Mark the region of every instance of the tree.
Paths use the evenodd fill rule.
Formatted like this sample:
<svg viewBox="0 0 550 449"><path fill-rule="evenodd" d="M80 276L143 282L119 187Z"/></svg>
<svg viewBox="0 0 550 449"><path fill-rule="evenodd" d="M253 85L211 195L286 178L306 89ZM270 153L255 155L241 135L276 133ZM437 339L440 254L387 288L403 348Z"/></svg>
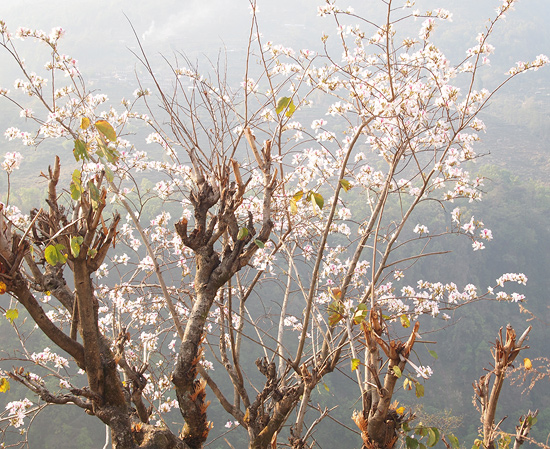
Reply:
<svg viewBox="0 0 550 449"><path fill-rule="evenodd" d="M350 370L357 383L360 409L353 414L365 448L393 448L402 434L408 447L433 446L441 436L436 428L410 427L414 415L391 401L400 383L421 397L432 368L411 362L423 315L448 320L447 311L481 299L521 302L524 296L504 290L505 282L526 283L526 275L506 273L487 291L435 280L406 283L408 267L446 251L432 250L435 241L447 235L470 239L475 252L492 238L491 231L456 204L481 199L482 178L471 178L465 167L477 158L473 145L485 127L478 115L495 93L512 78L549 63L543 54L530 63L518 63L494 90L475 90L476 80L494 49L489 40L495 26L513 6L513 0L505 0L463 60L453 65L432 41L435 24L451 17L443 8L422 14L384 1L385 20L379 25L351 9L342 10L330 1L318 9L321 16L332 15L339 30L335 36L322 36L322 51L294 50L261 40L254 3L244 80L238 89L220 65L214 65L213 77L204 76L186 60L169 62L171 87L157 75L144 50L136 55L148 75L141 78L133 101L123 100L123 112L105 106L107 97L91 93L73 58L60 53L61 28L48 33L21 28L13 36L2 22L2 47L20 67L23 78L14 85L26 98L2 89L1 94L19 108L22 116L37 126L30 132L9 128L5 136L33 146L57 138L75 143L72 158L58 155L44 176L48 187L44 206L24 216L10 201L9 188L0 220L0 286L12 299L5 312L21 342L15 369L2 371L2 389L17 381L47 404L75 404L110 427L113 448L202 448L209 434L207 391L247 433L249 448L276 447L286 425L291 448L310 447L313 430L331 411L314 405L315 390L336 369ZM17 50L16 38L45 42L52 55L44 77L28 70ZM497 342L494 372L497 384L523 347L512 329ZM489 375L478 384L486 446L491 448L498 433L494 415L498 393L488 399ZM19 305L62 356L48 348L34 353L28 329L19 323ZM10 425L21 427L33 404L29 399L10 403ZM129 140L140 124L151 131L146 141L160 146L149 155ZM398 26L417 17L424 19L417 37L402 38ZM3 165L9 180L21 162L20 153L7 153ZM185 421L179 432L172 429L165 415L177 408ZM296 120L311 120L310 105L318 116L306 127ZM456 436L446 435L445 443L457 448ZM250 367L250 353L264 354ZM223 368L230 384L217 373Z"/></svg>

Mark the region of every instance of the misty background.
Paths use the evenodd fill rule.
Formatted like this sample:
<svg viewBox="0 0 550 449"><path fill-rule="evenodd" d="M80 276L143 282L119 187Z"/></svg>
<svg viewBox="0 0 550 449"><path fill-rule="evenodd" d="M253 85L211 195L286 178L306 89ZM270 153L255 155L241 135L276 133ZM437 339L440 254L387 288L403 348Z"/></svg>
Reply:
<svg viewBox="0 0 550 449"><path fill-rule="evenodd" d="M434 280L459 267L461 281L487 286L503 272L525 272L529 278L525 307L538 317L532 323L530 358L550 355L547 341L550 334L550 128L550 69L520 76L502 90L482 116L487 125L487 132L476 147L478 152L488 154L471 170L487 177L485 201L470 207L493 232L494 238L485 251L472 255L468 244L454 248L453 254L418 269L417 277ZM64 52L77 59L82 73L92 89L109 94L115 108L121 97L130 97L143 71L134 53L138 51L136 35L161 78L169 60L181 53L208 73L211 63L219 58L227 64L229 82L236 87L246 73L244 61L251 25L250 4L244 0L173 0L155 1L97 0L93 2L52 0L3 0L0 15L13 33L20 26L49 30L57 25L67 30L61 46ZM439 360L427 360L435 372L426 386L426 396L420 400L402 397L403 404L416 406L424 420L438 420L456 428L455 433L466 446L476 437L479 418L471 403L471 383L479 377L490 359L489 348L500 326L510 322L518 330L525 328L530 315L519 313L517 305L480 303L455 314L456 325L437 334ZM519 60L531 60L541 53L550 54L550 2L546 0L521 0L505 22L500 24L491 41L496 48L489 67L484 67L480 82L489 89L498 85L507 70ZM321 50L321 34L335 31L334 19L317 17L318 0L260 0L258 19L263 38L296 49ZM437 27L432 39L453 63L461 61L499 4L499 0L426 0L416 2L415 9L448 8L453 14L453 23ZM41 414L33 427L35 447L52 448L100 448L104 441L104 428L99 422L70 407L49 407L50 413ZM41 198L41 189L36 185L38 173L51 163L55 149L22 147L3 139L2 156L7 151L20 151L25 159L20 171L14 172L14 203L20 202L23 212ZM501 404L502 413L510 414L508 426L512 428L521 412L537 408L541 410L539 422L531 434L543 442L550 431L550 380L542 380L535 393L505 385L507 393ZM330 376L326 401L341 402L340 419L348 425L353 425L349 419L355 397L345 380ZM42 67L47 59L47 49L34 43L20 42L19 47L29 67ZM328 426L315 437L323 448L351 448L360 443L338 439L337 428ZM357 14L376 20L382 13L378 0L338 2L341 7L354 6ZM4 54L0 54L0 87L12 88L14 79L19 77L16 65ZM4 101L0 110L0 130L13 126L24 128L23 119ZM212 406L213 438L223 431L224 415ZM8 398L0 398L0 404L23 397L25 391L13 385ZM404 32L417 36L420 20L404 23ZM0 335L12 338L7 320L0 320ZM214 448L228 448L220 439L208 446ZM0 193L5 189L5 176L0 176Z"/></svg>

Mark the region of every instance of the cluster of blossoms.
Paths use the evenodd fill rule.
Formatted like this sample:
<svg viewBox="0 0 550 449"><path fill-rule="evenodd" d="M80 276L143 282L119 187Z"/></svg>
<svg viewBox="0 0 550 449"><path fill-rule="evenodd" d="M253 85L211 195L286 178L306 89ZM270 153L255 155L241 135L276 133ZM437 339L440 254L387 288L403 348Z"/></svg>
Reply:
<svg viewBox="0 0 550 449"><path fill-rule="evenodd" d="M7 206L3 205L3 211L6 217L14 224L21 229L26 229L30 223L30 219L29 215L23 214L20 209L15 206Z"/></svg>
<svg viewBox="0 0 550 449"><path fill-rule="evenodd" d="M20 139L24 146L32 146L35 142L33 138L30 133L22 131L14 127L9 127L4 133L5 138L9 140Z"/></svg>
<svg viewBox="0 0 550 449"><path fill-rule="evenodd" d="M20 153L16 152L9 152L4 155L4 160L1 165L2 169L6 171L9 175L15 170L19 169L23 157Z"/></svg>
<svg viewBox="0 0 550 449"><path fill-rule="evenodd" d="M8 403L5 408L9 411L10 417L10 423L13 427L17 428L21 427L24 423L24 419L27 414L29 410L34 404L28 399L26 398L20 401L13 401Z"/></svg>
<svg viewBox="0 0 550 449"><path fill-rule="evenodd" d="M42 352L38 353L32 353L31 358L35 363L45 365L48 363L53 363L54 367L58 369L64 368L68 368L69 366L67 359L51 351L50 348L45 348Z"/></svg>
<svg viewBox="0 0 550 449"><path fill-rule="evenodd" d="M287 315L284 319L284 325L285 327L289 327L296 331L300 331L304 328L300 320L296 317L292 315Z"/></svg>
<svg viewBox="0 0 550 449"><path fill-rule="evenodd" d="M430 366L418 366L417 369L417 377L421 377L426 379L430 377L433 373L433 371Z"/></svg>
<svg viewBox="0 0 550 449"><path fill-rule="evenodd" d="M509 75L516 75L522 73L526 71L531 70L535 71L544 66L550 63L550 59L545 55L541 54L536 57L536 59L530 62L526 62L520 61L516 63L516 66L511 68L508 72Z"/></svg>

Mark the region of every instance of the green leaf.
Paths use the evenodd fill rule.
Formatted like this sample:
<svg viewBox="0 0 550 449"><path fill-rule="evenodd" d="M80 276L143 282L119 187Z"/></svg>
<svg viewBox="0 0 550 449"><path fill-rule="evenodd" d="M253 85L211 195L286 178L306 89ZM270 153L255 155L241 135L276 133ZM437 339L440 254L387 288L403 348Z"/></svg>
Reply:
<svg viewBox="0 0 550 449"><path fill-rule="evenodd" d="M398 365L394 365L392 368L392 370L394 374L397 378L400 378L402 376L402 372Z"/></svg>
<svg viewBox="0 0 550 449"><path fill-rule="evenodd" d="M406 438L406 447L409 449L417 449L419 444L418 440L415 438L408 436Z"/></svg>
<svg viewBox="0 0 550 449"><path fill-rule="evenodd" d="M64 245L60 244L50 245L46 248L44 253L46 260L50 265L54 266L60 263L62 264L66 262L67 258L64 253L65 249Z"/></svg>
<svg viewBox="0 0 550 449"><path fill-rule="evenodd" d="M8 320L12 323L14 322L14 320L18 318L19 314L17 309L9 309L7 310L5 315Z"/></svg>
<svg viewBox="0 0 550 449"><path fill-rule="evenodd" d="M438 429L434 427L428 429L428 438L427 445L428 447L432 447L439 441L439 437L440 437Z"/></svg>
<svg viewBox="0 0 550 449"><path fill-rule="evenodd" d="M248 236L249 232L247 228L245 227L241 228L240 228L237 236L237 240L243 240Z"/></svg>
<svg viewBox="0 0 550 449"><path fill-rule="evenodd" d="M256 239L255 238L254 243L259 247L257 248L263 249L265 246L264 242L260 241L262 240Z"/></svg>
<svg viewBox="0 0 550 449"><path fill-rule="evenodd" d="M427 428L421 425L420 425L415 428L415 434L420 436L424 436L428 435L428 432Z"/></svg>
<svg viewBox="0 0 550 449"><path fill-rule="evenodd" d="M9 391L10 389L10 384L7 378L0 378L0 391L1 393L5 393Z"/></svg>
<svg viewBox="0 0 550 449"><path fill-rule="evenodd" d="M448 434L447 436L451 445L452 448L456 449L460 449L460 444L458 438L453 434Z"/></svg>
<svg viewBox="0 0 550 449"><path fill-rule="evenodd" d="M110 123L105 120L99 120L95 122L95 126L98 131L107 139L113 142L115 142L117 138L116 133L114 129L111 125Z"/></svg>
<svg viewBox="0 0 550 449"><path fill-rule="evenodd" d="M438 359L438 355L435 351L431 350L428 350L429 354L435 359Z"/></svg>
<svg viewBox="0 0 550 449"><path fill-rule="evenodd" d="M105 159L109 162L114 164L118 160L119 154L117 150L106 145L103 140L97 138L98 145L98 149L96 152L101 159Z"/></svg>
<svg viewBox="0 0 550 449"><path fill-rule="evenodd" d="M96 255L97 254L97 250L92 248L89 248L87 254L87 255L93 259Z"/></svg>
<svg viewBox="0 0 550 449"><path fill-rule="evenodd" d="M508 449L510 445L511 441L511 436L509 435L503 435L498 441L498 447L501 449Z"/></svg>
<svg viewBox="0 0 550 449"><path fill-rule="evenodd" d="M368 315L367 305L363 304L359 304L355 313L354 314L353 318L354 324L359 324L365 320Z"/></svg>
<svg viewBox="0 0 550 449"><path fill-rule="evenodd" d="M358 368L360 364L360 360L356 358L352 358L351 361L351 370L354 371Z"/></svg>
<svg viewBox="0 0 550 449"><path fill-rule="evenodd" d="M400 319L401 323L404 328L409 328L410 326L410 321L407 315L401 315Z"/></svg>
<svg viewBox="0 0 550 449"><path fill-rule="evenodd" d="M73 183L71 183L70 188L70 194L72 199L76 201L77 201L80 199L81 195L81 190L79 190L77 186Z"/></svg>
<svg viewBox="0 0 550 449"><path fill-rule="evenodd" d="M105 164L104 165L105 173L106 179L107 177L108 182L112 182L114 179L114 174L112 170Z"/></svg>
<svg viewBox="0 0 550 449"><path fill-rule="evenodd" d="M344 308L341 302L337 300L335 300L330 304L328 308L329 314L329 324L330 326L334 326L336 324L343 318Z"/></svg>
<svg viewBox="0 0 550 449"><path fill-rule="evenodd" d="M421 384L417 382L415 386L415 389L416 397L420 397L419 398L424 396L424 385Z"/></svg>
<svg viewBox="0 0 550 449"><path fill-rule="evenodd" d="M339 181L341 186L344 190L346 192L347 192L351 189L351 185L349 181L345 179L342 179Z"/></svg>
<svg viewBox="0 0 550 449"><path fill-rule="evenodd" d="M79 256L80 252L80 246L82 243L84 239L82 236L75 236L71 237L70 242L71 254L76 258Z"/></svg>
<svg viewBox="0 0 550 449"><path fill-rule="evenodd" d="M75 142L75 146L73 150L74 158L75 156L76 161L88 159L89 158L86 145L82 140L78 139Z"/></svg>
<svg viewBox="0 0 550 449"><path fill-rule="evenodd" d="M100 198L100 191L92 180L91 179L88 183L88 187L90 192L90 196L93 209L97 209L99 204Z"/></svg>
<svg viewBox="0 0 550 449"><path fill-rule="evenodd" d="M313 202L320 208L318 209L322 209L324 205L324 199L321 194L316 193L312 193L311 197Z"/></svg>
<svg viewBox="0 0 550 449"><path fill-rule="evenodd" d="M82 189L81 180L81 172L77 169L75 169L72 175L72 181L70 185L71 197L73 200L78 201L80 198L83 191Z"/></svg>

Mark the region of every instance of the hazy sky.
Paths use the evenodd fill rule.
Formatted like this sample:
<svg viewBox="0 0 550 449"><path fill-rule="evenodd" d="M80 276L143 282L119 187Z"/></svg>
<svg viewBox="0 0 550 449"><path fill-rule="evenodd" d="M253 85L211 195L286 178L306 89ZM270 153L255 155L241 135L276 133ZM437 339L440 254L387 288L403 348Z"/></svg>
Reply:
<svg viewBox="0 0 550 449"><path fill-rule="evenodd" d="M3 3L0 15L12 30L22 26L47 29L60 25L68 31L64 46L67 52L78 59L85 69L87 65L125 64L133 58L125 48L135 46L132 30L124 15L126 14L149 51L167 53L177 49L187 54L214 52L221 47L234 48L245 47L250 25L249 2L245 0L131 0L96 0L92 2L77 0L17 0ZM318 43L321 32L334 30L334 22L329 18L318 18L316 14L317 5L322 4L323 0L258 0L260 11L259 19L264 37L300 48ZM549 28L550 18L550 2L546 0L520 0L508 19L506 34L521 50L531 48L539 52L550 52ZM466 48L478 31L483 31L484 22L499 4L499 0L418 0L416 6L421 10L442 6L454 12L454 21L449 31L441 31L445 38ZM368 18L376 17L379 0L337 1L343 8L351 4L358 13ZM403 4L404 0L394 0L395 5Z"/></svg>

